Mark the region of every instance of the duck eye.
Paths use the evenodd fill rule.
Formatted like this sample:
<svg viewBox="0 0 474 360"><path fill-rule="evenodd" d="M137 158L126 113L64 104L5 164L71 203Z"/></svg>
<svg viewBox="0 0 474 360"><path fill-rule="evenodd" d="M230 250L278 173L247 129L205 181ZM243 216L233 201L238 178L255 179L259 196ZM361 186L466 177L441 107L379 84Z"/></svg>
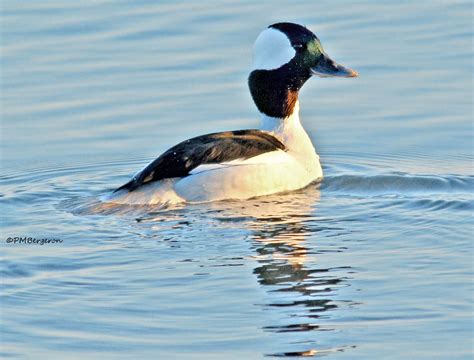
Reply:
<svg viewBox="0 0 474 360"><path fill-rule="evenodd" d="M305 50L306 48L306 44L302 44L298 43L299 44L295 44L293 47L297 50Z"/></svg>

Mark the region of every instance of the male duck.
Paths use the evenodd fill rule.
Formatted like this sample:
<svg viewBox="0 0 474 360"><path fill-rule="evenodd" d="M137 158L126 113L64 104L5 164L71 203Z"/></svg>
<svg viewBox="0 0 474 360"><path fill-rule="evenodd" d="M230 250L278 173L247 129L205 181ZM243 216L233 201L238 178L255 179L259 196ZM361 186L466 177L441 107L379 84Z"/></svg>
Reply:
<svg viewBox="0 0 474 360"><path fill-rule="evenodd" d="M165 152L133 177L130 181L121 186L104 199L109 202L133 204L166 204L182 202L203 202L227 199L242 199L300 189L323 177L319 158L309 137L300 123L298 93L305 82L314 75L322 77L357 77L357 72L336 63L325 53L317 36L303 26L292 23L278 23L271 25L258 36L254 48L254 66L248 80L251 95L258 109L262 114L262 125L260 129L241 130L215 133L200 136L181 142Z"/></svg>

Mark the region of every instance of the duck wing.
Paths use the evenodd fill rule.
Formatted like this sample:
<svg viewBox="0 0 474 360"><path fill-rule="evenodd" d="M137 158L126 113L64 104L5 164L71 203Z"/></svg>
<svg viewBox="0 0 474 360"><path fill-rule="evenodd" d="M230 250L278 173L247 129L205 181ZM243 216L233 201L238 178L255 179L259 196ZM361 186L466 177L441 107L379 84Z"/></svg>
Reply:
<svg viewBox="0 0 474 360"><path fill-rule="evenodd" d="M255 129L243 130L213 133L196 137L182 142L176 145L165 152L134 176L130 181L116 189L115 192L124 189L132 191L145 184L156 181L168 178L184 177L190 174L192 170L201 165L208 164L215 164L233 161L239 159L245 160L268 152L281 150L285 151L287 147L279 140L268 133Z"/></svg>

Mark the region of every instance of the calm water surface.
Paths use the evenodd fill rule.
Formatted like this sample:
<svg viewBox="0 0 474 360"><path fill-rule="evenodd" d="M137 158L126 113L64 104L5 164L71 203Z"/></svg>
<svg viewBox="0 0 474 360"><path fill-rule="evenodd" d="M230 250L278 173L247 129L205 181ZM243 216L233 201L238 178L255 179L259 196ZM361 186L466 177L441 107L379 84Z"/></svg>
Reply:
<svg viewBox="0 0 474 360"><path fill-rule="evenodd" d="M2 137L1 213L2 220L0 357L34 359L256 359L268 357L313 356L347 359L469 359L472 355L473 186L472 99L472 4L468 1L391 2L387 1L250 2L100 1L6 1L2 3L1 43ZM322 183L294 193L252 200L176 207L168 210L140 207L117 209L96 214L97 197L125 182L130 175L176 142L201 133L258 126L259 117L247 90L246 79L251 63L251 47L258 33L270 23L287 20L304 24L317 33L332 58L361 72L358 79L311 79L301 93L302 119L321 155L326 177ZM5 239L16 236L62 239L62 243L40 245L8 244Z"/></svg>

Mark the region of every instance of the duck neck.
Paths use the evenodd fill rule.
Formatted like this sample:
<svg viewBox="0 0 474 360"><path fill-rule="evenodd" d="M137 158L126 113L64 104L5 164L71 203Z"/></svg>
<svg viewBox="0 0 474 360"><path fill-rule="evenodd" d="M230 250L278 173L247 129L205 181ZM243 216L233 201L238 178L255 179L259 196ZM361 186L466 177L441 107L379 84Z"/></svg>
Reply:
<svg viewBox="0 0 474 360"><path fill-rule="evenodd" d="M265 131L270 132L283 140L289 136L293 132L299 129L303 129L299 117L299 103L300 102L296 101L293 108L293 112L287 116L282 118L278 117L273 117L263 113L262 116L261 129Z"/></svg>
<svg viewBox="0 0 474 360"><path fill-rule="evenodd" d="M310 77L305 74L299 74L287 64L276 70L266 71L268 70L255 70L251 72L248 82L250 93L259 111L267 116L277 118L289 118L294 113L299 111L294 109L297 102L299 91L305 82Z"/></svg>
<svg viewBox="0 0 474 360"><path fill-rule="evenodd" d="M270 133L279 139L287 147L288 151L309 155L315 154L315 151L311 141L308 135L301 124L299 116L299 102L296 100L291 114L283 118L272 117L265 114L262 115L262 122L261 129Z"/></svg>

